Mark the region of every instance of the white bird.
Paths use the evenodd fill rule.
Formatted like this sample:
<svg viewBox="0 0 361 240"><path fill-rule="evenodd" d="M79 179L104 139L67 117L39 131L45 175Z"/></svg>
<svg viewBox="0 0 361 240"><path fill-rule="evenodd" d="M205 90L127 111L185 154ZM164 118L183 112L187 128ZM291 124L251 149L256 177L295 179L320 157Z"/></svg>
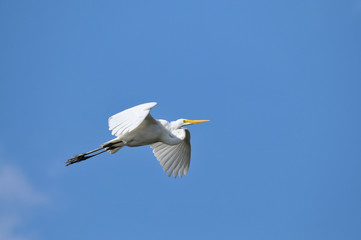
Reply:
<svg viewBox="0 0 361 240"><path fill-rule="evenodd" d="M108 122L109 124L109 129L116 138L101 145L101 147L91 151L77 155L66 161L66 166L82 161L107 151L113 154L125 146L134 147L148 145L153 148L153 152L157 159L163 167L163 169L170 177L173 173L174 177L186 175L188 171L190 163L191 148L190 141L190 131L182 126L198 123L207 122L210 120L196 120L180 119L170 122L161 119L157 120L151 116L150 111L158 103L152 102L138 105L123 111L110 117Z"/></svg>

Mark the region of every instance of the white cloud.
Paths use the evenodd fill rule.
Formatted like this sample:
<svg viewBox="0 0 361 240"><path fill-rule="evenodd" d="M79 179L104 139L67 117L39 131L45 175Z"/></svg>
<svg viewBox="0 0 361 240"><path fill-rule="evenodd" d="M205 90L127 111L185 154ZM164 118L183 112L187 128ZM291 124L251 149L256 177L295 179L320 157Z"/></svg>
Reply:
<svg viewBox="0 0 361 240"><path fill-rule="evenodd" d="M7 164L0 160L0 240L28 240L33 238L28 234L20 234L21 227L25 224L24 219L27 219L28 214L33 210L48 202L48 199L46 195L38 191L24 173L14 166Z"/></svg>
<svg viewBox="0 0 361 240"><path fill-rule="evenodd" d="M47 202L47 198L42 194L36 191L24 174L20 172L17 168L9 165L0 166L0 202L11 202L12 205L16 204L20 204L28 206L45 203Z"/></svg>
<svg viewBox="0 0 361 240"><path fill-rule="evenodd" d="M16 230L19 225L21 225L21 221L18 217L9 215L4 215L6 216L0 216L0 240L27 240L30 238L16 234Z"/></svg>

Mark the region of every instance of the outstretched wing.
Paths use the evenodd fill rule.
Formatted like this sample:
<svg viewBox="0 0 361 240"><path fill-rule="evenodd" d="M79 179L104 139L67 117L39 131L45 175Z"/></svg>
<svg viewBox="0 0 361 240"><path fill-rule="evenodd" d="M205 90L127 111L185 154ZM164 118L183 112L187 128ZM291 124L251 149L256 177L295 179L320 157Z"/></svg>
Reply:
<svg viewBox="0 0 361 240"><path fill-rule="evenodd" d="M147 103L138 105L134 107L127 109L121 112L110 117L108 121L109 125L109 130L111 130L113 135L120 137L120 136L133 130L140 125L147 116L152 108L158 104L155 102L150 102L152 103Z"/></svg>
<svg viewBox="0 0 361 240"><path fill-rule="evenodd" d="M153 148L153 152L157 159L163 167L163 169L169 177L172 173L175 179L177 174L181 177L187 174L189 168L190 162L191 151L190 138L190 132L186 129L184 129L186 133L184 140L180 143L176 145L168 145L161 142L156 143L151 145L151 148Z"/></svg>

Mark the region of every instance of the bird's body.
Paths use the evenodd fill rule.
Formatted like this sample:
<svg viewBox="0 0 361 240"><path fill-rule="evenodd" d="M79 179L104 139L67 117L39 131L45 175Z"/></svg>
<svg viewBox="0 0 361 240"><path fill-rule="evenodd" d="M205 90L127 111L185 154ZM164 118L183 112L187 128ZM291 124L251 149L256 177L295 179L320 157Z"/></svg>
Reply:
<svg viewBox="0 0 361 240"><path fill-rule="evenodd" d="M162 166L169 176L173 173L174 178L179 174L182 178L182 175L187 173L190 161L190 135L189 131L181 126L208 121L209 120L193 120L179 119L176 121L169 122L165 120L157 120L153 118L149 112L157 103L153 102L139 105L128 109L116 114L109 118L109 129L116 138L110 141L105 143L99 148L89 152L77 155L73 158L68 160L65 165L69 165L90 158L106 151L108 151L112 154L116 152L125 146L134 147L149 145L153 148L153 152Z"/></svg>

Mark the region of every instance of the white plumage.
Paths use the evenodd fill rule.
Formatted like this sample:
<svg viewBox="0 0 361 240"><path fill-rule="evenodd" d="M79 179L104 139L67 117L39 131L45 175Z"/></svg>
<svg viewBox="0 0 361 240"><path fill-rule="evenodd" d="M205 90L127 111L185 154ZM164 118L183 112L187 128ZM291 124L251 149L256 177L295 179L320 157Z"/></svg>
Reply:
<svg viewBox="0 0 361 240"><path fill-rule="evenodd" d="M111 130L113 135L120 137L124 134L129 132L133 130L143 122L143 121L149 113L152 108L158 104L155 102L150 102L152 103L147 103L138 105L134 107L127 109L110 117L108 121L109 123L109 130Z"/></svg>
<svg viewBox="0 0 361 240"><path fill-rule="evenodd" d="M172 173L175 178L177 174L181 177L187 174L189 167L190 163L191 151L190 139L190 135L189 130L185 129L186 136L182 142L178 144L174 145L168 145L164 143L160 142L155 143L150 146L153 148L153 152L157 159L163 167L163 169L169 177Z"/></svg>
<svg viewBox="0 0 361 240"><path fill-rule="evenodd" d="M104 152L108 151L112 154L116 152L125 146L133 147L146 145L150 145L155 156L162 166L167 175L177 177L178 174L181 177L187 173L189 168L191 152L190 137L190 132L182 126L209 121L207 120L195 120L179 119L175 121L169 122L165 120L156 120L151 116L150 111L158 103L153 102L149 103L141 104L123 111L114 115L109 118L109 129L116 138L102 145L102 147L89 152L77 155L73 158L68 160L65 165L68 165L79 162Z"/></svg>

